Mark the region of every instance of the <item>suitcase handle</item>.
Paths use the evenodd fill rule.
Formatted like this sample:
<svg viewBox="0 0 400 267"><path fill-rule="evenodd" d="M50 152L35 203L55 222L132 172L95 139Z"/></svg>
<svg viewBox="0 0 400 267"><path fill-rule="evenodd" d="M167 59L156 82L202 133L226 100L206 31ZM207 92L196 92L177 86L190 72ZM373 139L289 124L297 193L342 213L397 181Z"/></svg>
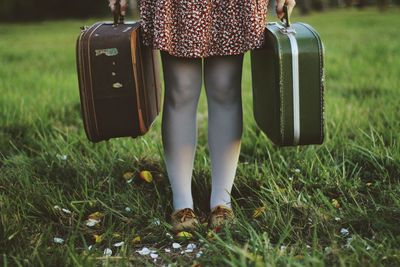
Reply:
<svg viewBox="0 0 400 267"><path fill-rule="evenodd" d="M120 0L116 0L115 5L114 12L113 10L114 20L114 25L123 24L124 24L124 17L121 13L121 7Z"/></svg>
<svg viewBox="0 0 400 267"><path fill-rule="evenodd" d="M288 28L290 27L289 15L288 14L288 9L287 5L284 5L283 7L283 11L284 15L282 19L281 20L285 27Z"/></svg>

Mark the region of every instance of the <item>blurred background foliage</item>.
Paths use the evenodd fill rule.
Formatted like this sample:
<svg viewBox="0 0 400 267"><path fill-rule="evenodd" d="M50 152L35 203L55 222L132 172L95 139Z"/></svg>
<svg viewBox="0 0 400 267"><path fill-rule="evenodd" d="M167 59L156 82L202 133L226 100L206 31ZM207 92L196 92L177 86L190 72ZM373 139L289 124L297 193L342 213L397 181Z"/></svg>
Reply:
<svg viewBox="0 0 400 267"><path fill-rule="evenodd" d="M29 21L51 19L80 18L84 18L109 15L108 4L108 0L20 0L0 0L0 21ZM400 6L400 0L296 0L297 8L302 15L305 15L312 11L323 11L327 9L343 7L356 7L361 8L374 5L383 11L391 5L395 5ZM130 6L134 16L138 16L138 0L130 0ZM275 0L269 0L269 9L273 11L275 3Z"/></svg>

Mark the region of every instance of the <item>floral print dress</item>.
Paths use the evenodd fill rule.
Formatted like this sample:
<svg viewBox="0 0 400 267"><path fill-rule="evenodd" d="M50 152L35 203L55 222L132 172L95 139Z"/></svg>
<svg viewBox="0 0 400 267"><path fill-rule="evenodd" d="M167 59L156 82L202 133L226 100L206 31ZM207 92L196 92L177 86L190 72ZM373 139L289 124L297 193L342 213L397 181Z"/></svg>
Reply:
<svg viewBox="0 0 400 267"><path fill-rule="evenodd" d="M140 10L141 22L141 36L144 45L157 49L166 51L172 55L182 57L206 57L214 55L231 55L243 53L248 50L261 47L264 41L264 33L266 20L268 0L138 0Z"/></svg>

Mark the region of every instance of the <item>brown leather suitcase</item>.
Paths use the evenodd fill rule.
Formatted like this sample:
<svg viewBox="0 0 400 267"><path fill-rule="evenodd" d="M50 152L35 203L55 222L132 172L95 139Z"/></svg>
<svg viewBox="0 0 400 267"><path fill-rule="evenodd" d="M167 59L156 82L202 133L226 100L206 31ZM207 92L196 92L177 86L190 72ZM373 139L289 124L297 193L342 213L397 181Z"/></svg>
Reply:
<svg viewBox="0 0 400 267"><path fill-rule="evenodd" d="M154 50L142 44L140 32L140 21L135 21L124 23L122 18L114 18L114 22L99 22L89 27L84 27L78 38L76 45L76 56L82 116L86 135L90 141L95 142L118 137L137 137L147 133L160 111L161 96L160 61L158 50Z"/></svg>

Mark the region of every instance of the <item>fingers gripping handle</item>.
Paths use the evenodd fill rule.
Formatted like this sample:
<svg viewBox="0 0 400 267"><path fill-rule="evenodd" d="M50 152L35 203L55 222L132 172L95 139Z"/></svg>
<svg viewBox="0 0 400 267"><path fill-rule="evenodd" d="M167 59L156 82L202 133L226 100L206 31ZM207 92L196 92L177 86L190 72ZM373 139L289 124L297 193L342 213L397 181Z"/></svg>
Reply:
<svg viewBox="0 0 400 267"><path fill-rule="evenodd" d="M115 3L113 14L114 16L114 25L123 24L124 22L124 17L121 13L121 0L116 0Z"/></svg>

